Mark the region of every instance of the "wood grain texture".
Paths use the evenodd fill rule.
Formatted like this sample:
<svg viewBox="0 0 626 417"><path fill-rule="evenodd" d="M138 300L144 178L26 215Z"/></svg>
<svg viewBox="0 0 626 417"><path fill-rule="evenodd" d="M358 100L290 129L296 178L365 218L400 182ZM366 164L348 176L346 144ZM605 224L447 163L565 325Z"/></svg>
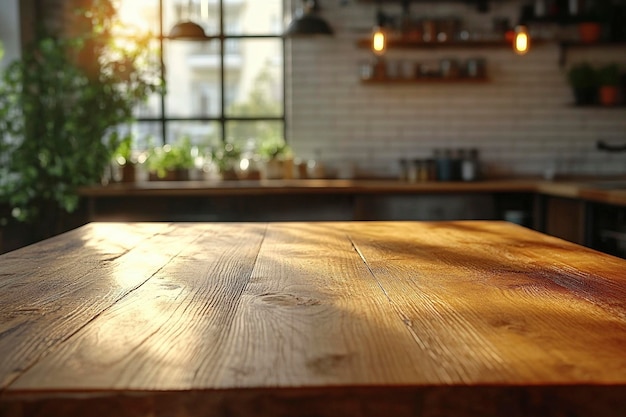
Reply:
<svg viewBox="0 0 626 417"><path fill-rule="evenodd" d="M485 223L476 222L472 224L434 224L430 227L410 223L400 234L395 226L388 224L373 225L364 233L359 230L351 232L351 238L422 349L429 352L441 365L437 378L448 383L620 383L626 375L626 289L626 272L623 261L568 245L561 241L507 224L497 224L497 228Z"/></svg>
<svg viewBox="0 0 626 417"><path fill-rule="evenodd" d="M98 223L0 257L0 416L85 415L156 416L186 415L211 416L525 416L618 416L626 407L626 261L504 222L338 222L334 223L174 223L120 224Z"/></svg>

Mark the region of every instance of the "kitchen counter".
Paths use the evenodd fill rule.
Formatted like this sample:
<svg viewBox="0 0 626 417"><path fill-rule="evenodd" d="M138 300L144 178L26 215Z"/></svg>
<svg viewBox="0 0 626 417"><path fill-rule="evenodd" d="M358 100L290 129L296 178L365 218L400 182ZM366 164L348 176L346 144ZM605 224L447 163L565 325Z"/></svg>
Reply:
<svg viewBox="0 0 626 417"><path fill-rule="evenodd" d="M429 182L413 183L389 180L349 180L327 179L297 179L295 180L252 180L230 181L160 181L136 183L116 183L105 186L86 187L79 190L80 195L88 197L141 195L148 196L202 196L209 195L286 194L300 193L305 194L328 193L417 193L431 192L438 193L474 192L515 191L532 191L535 185L534 181L517 180L497 181L457 182Z"/></svg>
<svg viewBox="0 0 626 417"><path fill-rule="evenodd" d="M47 415L80 416L228 416L233 417L368 416L544 416L615 416L626 409L626 261L505 222L465 222L196 223L92 223L68 233L0 256L0 415L14 417Z"/></svg>
<svg viewBox="0 0 626 417"><path fill-rule="evenodd" d="M80 195L87 198L143 196L205 196L307 194L419 194L525 192L564 197L585 199L593 201L626 206L626 188L622 187L622 183L616 183L616 189L607 188L604 182L602 188L597 188L598 181L559 181L527 180L491 180L471 182L423 182L413 183L389 180L306 180L218 181L188 181L172 182L164 181L133 183L116 183L105 186L84 187L79 190Z"/></svg>

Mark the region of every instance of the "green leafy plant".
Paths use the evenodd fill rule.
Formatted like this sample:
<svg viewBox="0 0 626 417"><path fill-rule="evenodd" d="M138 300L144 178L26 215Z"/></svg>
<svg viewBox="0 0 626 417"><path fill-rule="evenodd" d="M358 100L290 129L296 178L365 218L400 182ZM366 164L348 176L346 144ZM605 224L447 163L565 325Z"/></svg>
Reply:
<svg viewBox="0 0 626 417"><path fill-rule="evenodd" d="M113 159L120 165L124 165L128 163L132 163L132 145L133 137L131 133L121 138L117 147L113 153Z"/></svg>
<svg viewBox="0 0 626 417"><path fill-rule="evenodd" d="M597 72L598 86L618 86L620 82L621 75L619 65L616 63L610 63L598 69Z"/></svg>
<svg viewBox="0 0 626 417"><path fill-rule="evenodd" d="M568 82L572 88L576 104L579 105L587 105L592 104L596 101L598 88L598 75L596 70L587 62L581 62L571 66L567 73Z"/></svg>
<svg viewBox="0 0 626 417"><path fill-rule="evenodd" d="M150 171L156 173L157 177L162 179L166 177L169 172L187 170L194 167L194 160L192 154L192 147L191 142L188 136L184 136L174 143L152 148L149 154L147 161L148 167Z"/></svg>
<svg viewBox="0 0 626 417"><path fill-rule="evenodd" d="M291 149L282 139L278 139L275 137L266 140L262 142L258 150L260 156L266 159L277 159L287 157L291 155Z"/></svg>
<svg viewBox="0 0 626 417"><path fill-rule="evenodd" d="M54 222L53 215L76 210L79 203L78 187L99 182L104 169L122 140L115 127L133 120L133 107L161 87L161 83L147 37L120 40L113 33L116 13L111 0L94 0L88 12L77 9L77 22L71 29L78 33L70 37L54 35L41 31L35 42L24 49L21 58L8 66L0 83L0 201L9 206L13 217L21 221L38 221L43 224Z"/></svg>
<svg viewBox="0 0 626 417"><path fill-rule="evenodd" d="M237 165L240 161L242 152L240 148L235 144L227 142L215 147L211 151L211 158L224 178L236 178L236 169Z"/></svg>
<svg viewBox="0 0 626 417"><path fill-rule="evenodd" d="M586 62L582 62L572 65L569 70L567 74L569 83L573 88L586 89L592 89L597 88L597 73L590 63Z"/></svg>

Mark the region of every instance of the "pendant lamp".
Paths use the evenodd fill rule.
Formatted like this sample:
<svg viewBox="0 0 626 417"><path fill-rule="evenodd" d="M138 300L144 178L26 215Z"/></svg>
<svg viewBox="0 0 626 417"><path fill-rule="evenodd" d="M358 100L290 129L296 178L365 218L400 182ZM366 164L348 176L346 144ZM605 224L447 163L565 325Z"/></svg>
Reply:
<svg viewBox="0 0 626 417"><path fill-rule="evenodd" d="M522 7L518 24L515 27L512 34L512 47L514 52L518 55L525 55L530 50L531 44L531 38L528 29L527 22L531 21L534 15L533 7L528 5Z"/></svg>
<svg viewBox="0 0 626 417"><path fill-rule="evenodd" d="M289 37L311 36L318 35L333 35L333 31L326 21L317 14L319 8L315 0L303 0L303 8L298 13L288 26L284 36Z"/></svg>
<svg viewBox="0 0 626 417"><path fill-rule="evenodd" d="M387 46L387 33L385 27L387 17L382 11L379 6L376 16L376 24L373 29L372 34L372 45L371 43L372 51L377 55L382 55L385 53Z"/></svg>
<svg viewBox="0 0 626 417"><path fill-rule="evenodd" d="M522 25L518 25L515 29L514 37L513 42L513 48L515 53L519 55L525 55L530 48L530 37L526 26Z"/></svg>
<svg viewBox="0 0 626 417"><path fill-rule="evenodd" d="M175 40L201 41L209 39L201 25L190 20L190 12L192 4L192 0L189 0L187 7L187 19L176 23L170 31L168 39Z"/></svg>

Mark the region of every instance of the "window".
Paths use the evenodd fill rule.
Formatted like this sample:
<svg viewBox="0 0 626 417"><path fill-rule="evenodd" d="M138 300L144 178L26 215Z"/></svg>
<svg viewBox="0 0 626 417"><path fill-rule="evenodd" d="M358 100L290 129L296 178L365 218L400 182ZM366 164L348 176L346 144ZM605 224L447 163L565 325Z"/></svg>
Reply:
<svg viewBox="0 0 626 417"><path fill-rule="evenodd" d="M284 44L281 35L281 27L283 8L281 0L122 0L118 2L118 12L123 23L154 34L155 57L162 56L161 73L166 82L166 90L135 109L137 121L132 127L136 149L146 149L149 145L176 141L179 137L188 136L194 145L207 150L225 140L242 146L258 145L267 139L280 140L284 137ZM176 22L188 19L201 24L210 40L199 42L166 39L168 32Z"/></svg>

